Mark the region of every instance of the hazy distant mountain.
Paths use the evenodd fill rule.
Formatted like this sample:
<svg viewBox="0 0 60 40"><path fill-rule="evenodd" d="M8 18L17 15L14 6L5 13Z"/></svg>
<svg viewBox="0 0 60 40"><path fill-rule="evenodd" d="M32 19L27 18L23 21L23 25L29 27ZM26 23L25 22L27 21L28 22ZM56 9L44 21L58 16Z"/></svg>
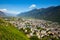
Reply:
<svg viewBox="0 0 60 40"><path fill-rule="evenodd" d="M60 22L60 6L54 6L56 7L53 6L51 7L38 9L34 9L30 11L26 12L24 12L17 15L20 17L28 17L40 19L48 20Z"/></svg>
<svg viewBox="0 0 60 40"><path fill-rule="evenodd" d="M7 16L10 16L14 17L18 14L9 13L6 13Z"/></svg>
<svg viewBox="0 0 60 40"><path fill-rule="evenodd" d="M0 16L6 16L4 12L0 11Z"/></svg>
<svg viewBox="0 0 60 40"><path fill-rule="evenodd" d="M11 16L16 16L16 14L4 12L2 11L0 11L0 16L8 16L6 17Z"/></svg>

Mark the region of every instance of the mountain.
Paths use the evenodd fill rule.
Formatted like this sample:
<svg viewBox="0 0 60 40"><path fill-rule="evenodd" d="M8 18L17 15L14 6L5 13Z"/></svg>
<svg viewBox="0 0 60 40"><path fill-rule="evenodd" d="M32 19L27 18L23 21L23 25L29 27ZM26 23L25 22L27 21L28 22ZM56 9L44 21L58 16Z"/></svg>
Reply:
<svg viewBox="0 0 60 40"><path fill-rule="evenodd" d="M7 16L8 17L13 16L11 17L16 17L16 14L4 12L2 11L0 11L0 16L4 17L2 16L6 17Z"/></svg>
<svg viewBox="0 0 60 40"><path fill-rule="evenodd" d="M4 12L0 11L0 16L6 16Z"/></svg>
<svg viewBox="0 0 60 40"><path fill-rule="evenodd" d="M0 40L29 40L24 33L23 33L16 28L14 27L15 26L7 22L0 18Z"/></svg>
<svg viewBox="0 0 60 40"><path fill-rule="evenodd" d="M13 16L11 17L16 17L17 14L10 13L6 13L7 16L9 17Z"/></svg>
<svg viewBox="0 0 60 40"><path fill-rule="evenodd" d="M17 15L20 17L29 17L39 19L50 20L51 21L60 22L60 6L53 6L46 8L36 9L30 10L32 11L24 12Z"/></svg>

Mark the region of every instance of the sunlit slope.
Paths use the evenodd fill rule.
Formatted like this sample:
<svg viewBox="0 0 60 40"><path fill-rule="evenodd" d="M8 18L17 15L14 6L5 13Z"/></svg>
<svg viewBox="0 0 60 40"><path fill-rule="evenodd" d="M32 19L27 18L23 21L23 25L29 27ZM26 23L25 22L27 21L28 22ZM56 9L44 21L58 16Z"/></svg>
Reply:
<svg viewBox="0 0 60 40"><path fill-rule="evenodd" d="M6 22L2 19L0 19L0 40L30 40L21 32L17 30L19 29L17 29L11 24Z"/></svg>

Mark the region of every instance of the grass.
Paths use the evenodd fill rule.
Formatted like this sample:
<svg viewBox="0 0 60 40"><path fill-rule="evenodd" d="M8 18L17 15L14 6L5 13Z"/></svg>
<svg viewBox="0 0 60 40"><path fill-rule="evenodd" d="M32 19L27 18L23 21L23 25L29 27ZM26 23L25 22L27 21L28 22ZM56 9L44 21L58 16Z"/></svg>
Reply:
<svg viewBox="0 0 60 40"><path fill-rule="evenodd" d="M10 24L11 23L6 22L2 19L0 19L0 40L30 40L25 36L27 35L25 35L20 31L16 28L15 29L14 25Z"/></svg>

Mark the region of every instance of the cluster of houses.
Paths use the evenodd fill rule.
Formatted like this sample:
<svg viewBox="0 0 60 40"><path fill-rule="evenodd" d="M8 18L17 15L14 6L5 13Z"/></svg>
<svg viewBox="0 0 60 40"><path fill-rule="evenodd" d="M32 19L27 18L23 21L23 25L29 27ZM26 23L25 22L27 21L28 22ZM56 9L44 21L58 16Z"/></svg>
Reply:
<svg viewBox="0 0 60 40"><path fill-rule="evenodd" d="M24 20L23 21L23 22L17 20L15 21L8 21L11 23L15 25L15 27L16 27L20 30L21 30L30 38L32 36L38 36L36 37L40 38L47 36L51 36L50 35L52 36L55 37L60 38L60 25L57 23L48 22L44 20L38 20L30 19L26 19ZM53 35L54 35L55 36L53 36Z"/></svg>

